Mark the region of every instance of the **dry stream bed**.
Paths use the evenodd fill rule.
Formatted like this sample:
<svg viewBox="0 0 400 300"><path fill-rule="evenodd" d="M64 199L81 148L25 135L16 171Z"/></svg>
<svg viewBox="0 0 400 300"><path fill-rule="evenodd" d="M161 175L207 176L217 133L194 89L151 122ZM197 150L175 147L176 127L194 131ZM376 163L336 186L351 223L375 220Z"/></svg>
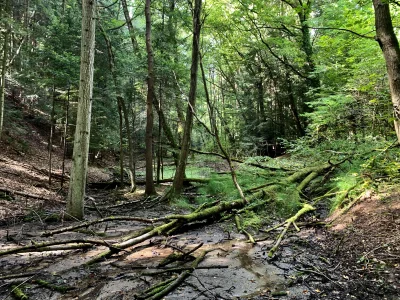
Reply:
<svg viewBox="0 0 400 300"><path fill-rule="evenodd" d="M160 268L160 263L169 255L180 248L186 252L201 244L204 244L192 254L196 257L202 250L214 250L208 252L205 258L184 282L163 299L390 299L399 299L399 268L394 260L390 266L381 260L373 260L357 264L344 255L351 239L348 232L332 233L320 228L303 228L300 233L290 232L282 244L277 254L272 260L268 258L268 252L274 243L277 233L272 232L267 235L260 232L255 234L256 238L266 238L255 244L247 243L244 235L238 234L232 220L216 224L195 224L172 236L154 237L146 241L98 263L89 266L85 264L108 248L103 246L84 250L63 250L47 252L32 252L15 254L0 257L0 299L10 299L14 297L12 290L17 285L31 299L132 299L154 284L175 276L183 271L153 274L172 267L180 268L189 266L192 260L174 262ZM35 221L3 225L0 229L0 244L1 250L43 241L77 239L92 236L112 244L123 236L146 226L136 222L124 221L115 221L94 225L83 231L62 233L48 238L39 236L42 232L73 224L68 222L47 223L38 216ZM166 206L159 206L151 209L135 208L125 208L124 215L136 215L142 218L150 218L175 212ZM55 286L72 288L62 293L51 287L37 284L40 279ZM3 279L4 275L25 274L25 277L14 279ZM398 241L391 246L397 250ZM88 218L95 219L95 211Z"/></svg>

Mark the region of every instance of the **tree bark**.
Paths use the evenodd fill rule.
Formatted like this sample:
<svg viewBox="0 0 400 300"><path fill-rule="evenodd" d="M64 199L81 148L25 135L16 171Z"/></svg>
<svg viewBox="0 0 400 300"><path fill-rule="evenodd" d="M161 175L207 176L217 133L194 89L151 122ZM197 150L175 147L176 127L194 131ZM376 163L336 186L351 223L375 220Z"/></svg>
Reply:
<svg viewBox="0 0 400 300"><path fill-rule="evenodd" d="M193 31L192 54L192 59L190 81L190 87L188 103L184 130L179 161L171 191L173 195L180 195L183 189L183 180L185 176L185 170L189 151L191 134L193 123L194 112L196 100L197 80L199 57L199 45L201 26L201 22L200 15L201 17L202 0L195 0L195 4L193 16Z"/></svg>
<svg viewBox="0 0 400 300"><path fill-rule="evenodd" d="M2 69L0 86L0 140L2 135L3 130L4 116L5 91L6 79L7 67L8 53L9 49L9 45L10 29L8 24L6 22L5 26L6 30L4 33L3 50ZM10 8L9 0L6 0L5 5L5 14L9 14Z"/></svg>
<svg viewBox="0 0 400 300"><path fill-rule="evenodd" d="M75 133L73 154L69 190L67 200L67 213L71 216L78 219L83 219L84 215L84 201L89 150L90 132L91 113L94 67L95 37L96 1L90 0L82 0L82 27L81 50L80 82L79 91L79 97L76 128Z"/></svg>
<svg viewBox="0 0 400 300"><path fill-rule="evenodd" d="M139 47L135 37L135 31L133 27L132 21L130 17L128 9L126 0L121 0L122 5L125 18L128 29L130 36L134 52L135 51L137 51Z"/></svg>
<svg viewBox="0 0 400 300"><path fill-rule="evenodd" d="M387 1L373 0L373 4L375 13L376 40L379 44L385 58L392 102L394 113L394 125L398 142L400 142L400 52L399 43L395 33L393 27L389 5Z"/></svg>
<svg viewBox="0 0 400 300"><path fill-rule="evenodd" d="M53 83L52 100L52 106L50 118L50 130L48 146L49 167L49 176L48 181L50 187L52 183L52 157L53 143L53 139L55 127L55 97L56 99L55 90L55 86Z"/></svg>
<svg viewBox="0 0 400 300"><path fill-rule="evenodd" d="M61 188L63 187L65 174L65 162L67 151L68 144L67 142L67 138L69 122L68 120L69 116L69 112L70 92L70 83L68 80L67 95L67 99L65 105L65 119L63 137L62 145L63 149L62 169L61 182Z"/></svg>
<svg viewBox="0 0 400 300"><path fill-rule="evenodd" d="M155 93L154 63L154 56L152 48L151 39L151 15L150 6L151 0L146 0L145 6L146 28L146 46L148 62L148 76L147 80L148 86L148 90L146 104L147 117L146 126L146 135L145 140L146 150L145 154L146 160L146 180L145 195L152 195L156 194L155 188L153 180L153 113L153 100Z"/></svg>
<svg viewBox="0 0 400 300"><path fill-rule="evenodd" d="M125 101L121 94L121 90L115 69L115 55L112 46L111 42L107 34L100 24L100 29L105 40L107 47L109 59L109 67L113 78L114 84L116 90L118 106L118 110L120 117L120 123L124 120L125 125L127 134L128 146L129 167L129 171L131 179L131 187L130 192L134 192L136 189L135 176L134 159L133 140L132 142L131 128L129 120L129 116ZM121 154L120 161L122 162L121 171L121 186L123 183L123 153L121 150ZM122 126L120 125L121 132L120 130L121 148L122 146Z"/></svg>

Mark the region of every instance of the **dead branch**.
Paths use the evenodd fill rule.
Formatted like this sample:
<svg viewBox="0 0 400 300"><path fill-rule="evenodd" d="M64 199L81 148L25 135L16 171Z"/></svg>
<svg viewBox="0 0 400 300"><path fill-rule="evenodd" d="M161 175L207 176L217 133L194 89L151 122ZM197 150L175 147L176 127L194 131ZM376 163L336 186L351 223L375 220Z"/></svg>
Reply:
<svg viewBox="0 0 400 300"><path fill-rule="evenodd" d="M91 226L91 225L112 221L134 221L146 223L151 224L155 221L151 220L142 218L135 217L119 216L110 216L112 217L108 217L92 221L84 222L80 224L62 228L42 233L41 236L46 237L65 232L72 231L82 228Z"/></svg>
<svg viewBox="0 0 400 300"><path fill-rule="evenodd" d="M182 253L175 253L175 252L166 257L159 265L160 267L164 267L167 265L177 261L184 261L190 258L190 254L194 252L203 246L203 243L200 243L200 244L189 251L187 252L185 252L179 249L179 251Z"/></svg>
<svg viewBox="0 0 400 300"><path fill-rule="evenodd" d="M113 189L118 187L121 185L120 181L113 181L109 182L94 182L88 183L88 187L90 188L97 189ZM208 183L210 179L204 178L185 178L184 180L184 184L197 183ZM168 178L170 179L162 179L157 183L171 183L173 182L173 178ZM143 180L138 180L137 179L136 184L141 185L147 183ZM130 186L130 183L127 182L123 182L124 185Z"/></svg>
<svg viewBox="0 0 400 300"><path fill-rule="evenodd" d="M141 273L141 275L148 276L153 276L168 273L185 271L186 270L190 270L193 268L191 267L178 267L176 268L161 268L161 270L152 272L145 272ZM195 269L225 269L230 267L226 265L215 265L217 266L211 265L213 266L199 266ZM140 267L144 269L150 269L147 267Z"/></svg>
<svg viewBox="0 0 400 300"><path fill-rule="evenodd" d="M146 299L155 300L160 299L175 289L196 269L198 265L204 258L208 251L203 251L194 261L191 265L191 269L187 270L182 273L171 282L161 287L159 291L155 294L149 297L148 295L140 296Z"/></svg>
<svg viewBox="0 0 400 300"><path fill-rule="evenodd" d="M284 227L282 231L279 235L275 244L270 250L267 257L271 258L273 257L279 247L280 244L287 231L291 225L295 226L296 229L298 229L295 223L299 217L306 213L315 209L314 207L308 204L303 204L303 207L292 217L288 219L283 223L285 223Z"/></svg>
<svg viewBox="0 0 400 300"><path fill-rule="evenodd" d="M0 257L2 256L19 253L28 252L54 251L56 249L49 247L52 246L67 244L78 244L82 248L87 248L87 245L98 245L105 246L111 249L115 248L108 242L100 240L84 239L71 239L73 240L57 241L37 243L32 242L33 244L31 245L0 251Z"/></svg>
<svg viewBox="0 0 400 300"><path fill-rule="evenodd" d="M11 190L4 187L0 187L0 192L4 192L11 195L17 195L25 197L30 198L41 200L53 201L54 199L49 198L44 196L27 193L24 192Z"/></svg>
<svg viewBox="0 0 400 300"><path fill-rule="evenodd" d="M260 169L269 170L277 170L290 171L294 171L291 169L287 169L283 167L281 167L265 166L260 164L254 163L245 162L245 161L239 159L231 158L232 161L235 162L244 164L255 167ZM217 156L221 158L226 159L226 157L222 154L214 152L207 152L194 149L191 148L190 151L198 154L207 155Z"/></svg>
<svg viewBox="0 0 400 300"><path fill-rule="evenodd" d="M247 236L250 243L255 244L255 241L253 237L250 233L245 230L241 224L241 221L239 216L237 215L235 215L235 222L238 232L241 233L245 234Z"/></svg>
<svg viewBox="0 0 400 300"><path fill-rule="evenodd" d="M19 278L30 277L35 276L39 274L39 273L34 272L30 272L28 273L23 273L15 274L0 276L0 280L19 279Z"/></svg>

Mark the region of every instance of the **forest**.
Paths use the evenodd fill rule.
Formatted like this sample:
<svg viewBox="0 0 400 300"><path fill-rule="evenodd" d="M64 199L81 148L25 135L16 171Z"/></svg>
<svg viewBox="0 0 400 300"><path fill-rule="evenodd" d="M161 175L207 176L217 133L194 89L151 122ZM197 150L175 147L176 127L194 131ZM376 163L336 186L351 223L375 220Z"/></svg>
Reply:
<svg viewBox="0 0 400 300"><path fill-rule="evenodd" d="M96 0L0 0L0 299L299 299L400 299L400 45L400 1L394 0Z"/></svg>

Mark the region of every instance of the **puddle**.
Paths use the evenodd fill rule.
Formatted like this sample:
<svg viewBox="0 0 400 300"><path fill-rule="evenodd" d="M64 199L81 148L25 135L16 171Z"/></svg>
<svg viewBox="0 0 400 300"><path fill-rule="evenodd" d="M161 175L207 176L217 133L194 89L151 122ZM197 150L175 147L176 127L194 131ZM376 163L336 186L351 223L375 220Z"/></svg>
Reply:
<svg viewBox="0 0 400 300"><path fill-rule="evenodd" d="M140 276L141 272L155 270L159 262L172 252L172 248L164 246L165 242L188 251L201 243L205 244L194 253L195 257L201 250L215 250L208 253L200 265L203 269L196 269L188 279L177 289L164 298L167 299L212 299L219 295L223 298L230 299L238 297L251 299L253 295L259 295L267 291L285 289L285 279L282 275L282 270L267 262L265 249L273 242L265 242L254 245L242 241L243 236L231 233L230 237L235 239L226 240L227 234L220 224L214 224L185 233L169 237L159 237L143 243L131 249L126 249L131 253L123 253L89 268L82 265L104 250L104 247L83 251L57 251L45 253L29 254L22 254L0 258L8 270L17 267L23 270L35 269L49 275L48 279L72 286L77 288L66 295L51 296L52 299L70 299L78 297L82 299L133 299L135 295L146 289L156 282L168 278L172 274L156 277ZM112 238L121 233L132 230L127 222L113 223L109 228ZM41 288L28 291L30 299L42 299L43 292ZM81 233L65 233L58 235L55 239L67 239L81 235ZM211 265L214 268L203 268ZM216 268L222 265L226 268ZM43 239L37 237L38 242ZM0 299L3 295L0 290Z"/></svg>
<svg viewBox="0 0 400 300"><path fill-rule="evenodd" d="M237 240L231 240L219 244L207 245L208 249L215 249L215 251L208 253L205 259L199 266L228 266L228 268L220 269L199 269L194 271L193 275L188 281L189 283L202 286L204 290L210 290L206 295L202 295L197 299L209 299L212 294L230 298L231 297L243 297L260 294L268 290L280 290L284 288L285 280L280 269L270 264L262 257L263 249L268 242L261 244L254 245ZM190 299L193 293L192 289L187 287L177 291L166 297L166 299Z"/></svg>

